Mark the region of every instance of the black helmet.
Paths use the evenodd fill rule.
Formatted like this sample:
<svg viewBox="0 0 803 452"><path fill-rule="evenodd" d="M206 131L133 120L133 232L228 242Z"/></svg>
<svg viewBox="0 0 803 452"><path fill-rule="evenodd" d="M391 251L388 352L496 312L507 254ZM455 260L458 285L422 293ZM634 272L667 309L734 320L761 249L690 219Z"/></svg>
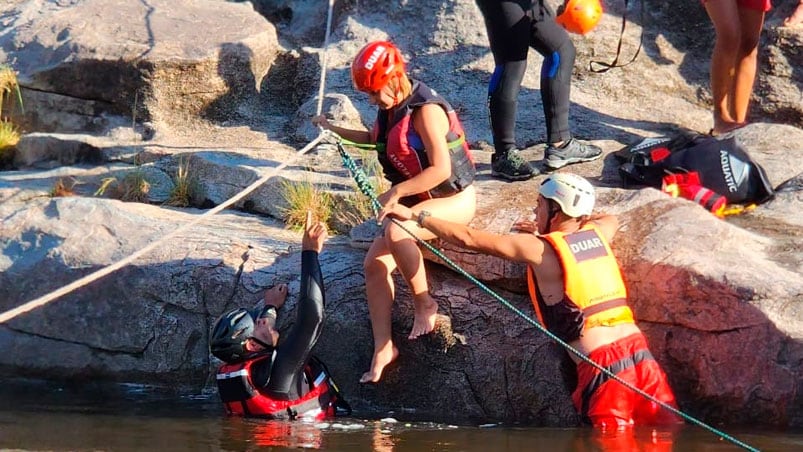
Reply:
<svg viewBox="0 0 803 452"><path fill-rule="evenodd" d="M266 343L254 336L255 319L268 318L276 319L276 308L272 306L266 306L250 310L239 308L224 314L219 317L212 329L209 342L210 352L219 359L228 363L237 363L256 356L267 354L273 351L273 345ZM252 352L247 351L245 344L249 338L262 346L263 350Z"/></svg>
<svg viewBox="0 0 803 452"><path fill-rule="evenodd" d="M235 363L243 361L251 355L246 349L245 344L247 340L252 337L254 330L254 321L252 316L249 311L243 308L239 308L222 315L218 318L212 330L210 337L210 351L214 356L223 361L229 363Z"/></svg>

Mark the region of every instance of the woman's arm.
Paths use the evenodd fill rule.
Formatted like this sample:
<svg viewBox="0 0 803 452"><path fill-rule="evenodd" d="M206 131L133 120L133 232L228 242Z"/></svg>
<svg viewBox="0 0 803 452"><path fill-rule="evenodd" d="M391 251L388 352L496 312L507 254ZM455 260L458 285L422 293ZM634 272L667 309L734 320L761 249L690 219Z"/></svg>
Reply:
<svg viewBox="0 0 803 452"><path fill-rule="evenodd" d="M337 134L344 139L357 143L364 144L372 144L371 135L368 131L363 131L345 128L333 125L328 121L324 115L319 115L312 118L311 120L314 125L322 127L324 129L329 130Z"/></svg>

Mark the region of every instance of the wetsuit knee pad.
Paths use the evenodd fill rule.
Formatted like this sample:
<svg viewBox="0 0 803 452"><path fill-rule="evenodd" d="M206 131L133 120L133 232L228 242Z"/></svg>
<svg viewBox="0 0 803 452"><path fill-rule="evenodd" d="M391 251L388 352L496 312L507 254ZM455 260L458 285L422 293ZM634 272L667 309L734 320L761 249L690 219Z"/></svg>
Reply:
<svg viewBox="0 0 803 452"><path fill-rule="evenodd" d="M527 60L512 61L497 65L489 82L488 91L488 96L496 100L509 101L515 101L517 98L522 80L523 80L527 65Z"/></svg>
<svg viewBox="0 0 803 452"><path fill-rule="evenodd" d="M541 76L545 79L551 79L570 80L576 55L576 49L570 39L567 39L557 50L545 56L543 63Z"/></svg>
<svg viewBox="0 0 803 452"><path fill-rule="evenodd" d="M527 63L526 59L506 62L497 66L489 82L488 99L488 104L495 149L496 153L503 153L515 147L515 124L517 105L517 100L521 85L526 69Z"/></svg>

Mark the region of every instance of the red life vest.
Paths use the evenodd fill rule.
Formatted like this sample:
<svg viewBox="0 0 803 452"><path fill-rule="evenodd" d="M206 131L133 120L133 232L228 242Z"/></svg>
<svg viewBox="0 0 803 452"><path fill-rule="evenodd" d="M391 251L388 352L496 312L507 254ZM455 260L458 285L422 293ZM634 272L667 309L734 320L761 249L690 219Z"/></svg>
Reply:
<svg viewBox="0 0 803 452"><path fill-rule="evenodd" d="M271 398L253 383L251 376L251 369L254 364L264 359L273 359L269 357L261 357L236 364L225 364L219 368L216 379L220 396L228 413L232 415L261 416L277 419L295 419L301 417L319 420L335 415L335 409L340 397L338 389L326 371L324 365L312 356L304 370L306 380L310 386L309 392L295 400L276 400Z"/></svg>
<svg viewBox="0 0 803 452"><path fill-rule="evenodd" d="M554 232L542 236L555 250L563 270L564 299L554 305L547 305L543 300L538 289L533 269L528 266L528 283L531 299L540 322L560 339L570 342L579 338L584 328L591 328L599 326L611 326L624 323L634 323L633 313L627 305L627 292L617 261L605 239L596 227L588 225L573 233Z"/></svg>
<svg viewBox="0 0 803 452"><path fill-rule="evenodd" d="M376 143L378 158L386 178L394 185L417 175L430 165L423 141L415 130L411 120L413 111L422 105L433 103L441 106L447 114L450 129L445 138L448 144L452 170L449 178L429 191L417 195L421 199L448 197L463 190L474 181L476 170L461 123L451 105L441 96L421 82L413 81L412 93L405 100L392 109L392 118L389 110L379 110L372 132L372 141Z"/></svg>

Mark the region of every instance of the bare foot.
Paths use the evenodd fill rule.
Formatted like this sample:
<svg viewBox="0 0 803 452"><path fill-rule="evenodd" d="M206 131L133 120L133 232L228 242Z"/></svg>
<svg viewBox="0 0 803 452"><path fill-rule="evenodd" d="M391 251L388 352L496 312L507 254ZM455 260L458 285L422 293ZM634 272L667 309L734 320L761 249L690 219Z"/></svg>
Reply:
<svg viewBox="0 0 803 452"><path fill-rule="evenodd" d="M399 353L397 348L391 344L379 350L375 350L372 360L370 371L364 373L360 379L360 383L377 383L381 378L384 368L391 363L397 358Z"/></svg>
<svg viewBox="0 0 803 452"><path fill-rule="evenodd" d="M799 25L803 24L803 4L799 4L791 15L784 20L783 26L788 27L795 27Z"/></svg>
<svg viewBox="0 0 803 452"><path fill-rule="evenodd" d="M415 303L414 325L407 339L416 339L421 336L428 334L434 329L438 308L438 304L435 302L430 300L430 302L425 304Z"/></svg>
<svg viewBox="0 0 803 452"><path fill-rule="evenodd" d="M286 284L279 284L265 291L264 298L265 305L273 305L278 309L284 304L288 293L288 289Z"/></svg>

